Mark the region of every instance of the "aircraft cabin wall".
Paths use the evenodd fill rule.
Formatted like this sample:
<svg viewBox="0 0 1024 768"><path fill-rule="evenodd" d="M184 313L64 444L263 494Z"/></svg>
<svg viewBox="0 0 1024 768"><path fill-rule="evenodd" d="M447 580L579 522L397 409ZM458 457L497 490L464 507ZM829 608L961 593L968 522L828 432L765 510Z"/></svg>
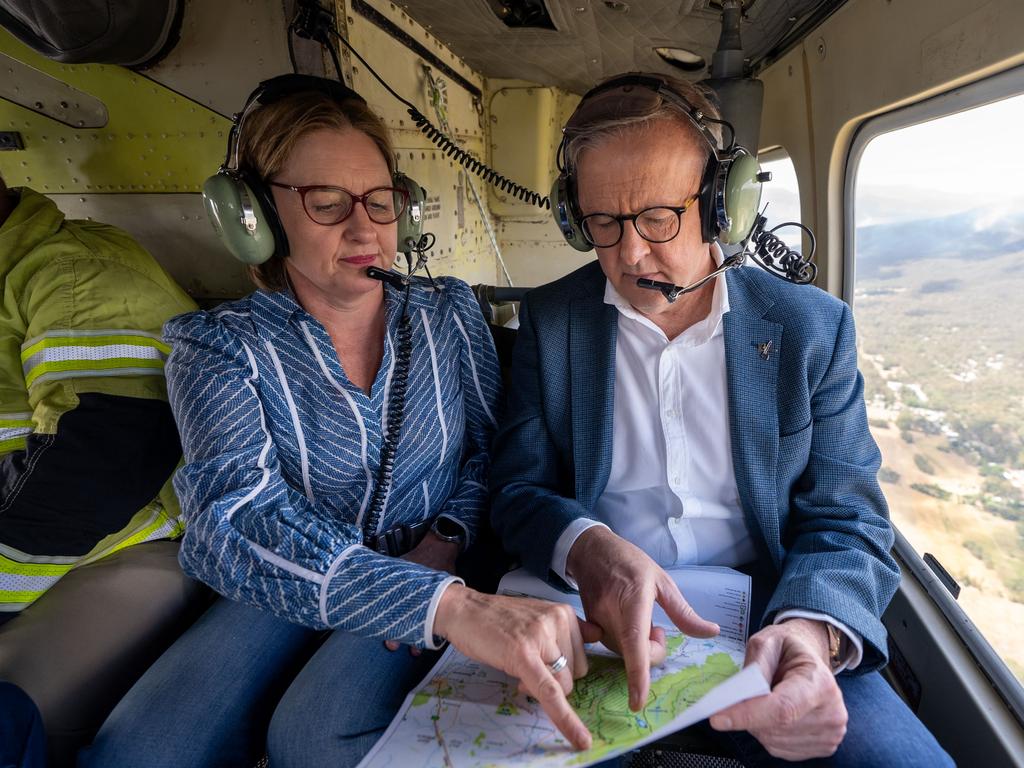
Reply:
<svg viewBox="0 0 1024 768"><path fill-rule="evenodd" d="M107 65L68 65L45 59L0 28L0 131L18 131L25 149L0 152L0 169L9 186L29 185L51 196L70 217L99 219L122 227L137 237L190 293L206 303L243 295L252 289L242 265L233 261L217 240L202 208L200 185L223 162L231 114L241 109L246 97L262 79L290 71L287 28L293 5L272 0L226 0L216 3L188 1L180 41L166 58L142 73ZM484 80L392 2L359 3L361 14L348 1L335 4L339 29L388 83L436 124L442 123L428 87L427 66L439 87L438 106L457 142L480 159L488 156L493 92ZM505 284L485 223L496 201L483 183L446 156L417 129L402 106L342 47L340 53L347 80L385 120L391 130L398 168L420 182L428 191L424 228L438 236L429 261L433 274L453 274L469 282ZM293 40L299 72L334 76L330 59L315 42ZM457 74L461 83L410 49L418 45Z"/></svg>
<svg viewBox="0 0 1024 768"><path fill-rule="evenodd" d="M859 125L872 116L936 95L1024 63L1024 3L1016 0L849 0L800 44L758 75L766 85L760 138L761 148L782 147L793 161L799 182L802 218L818 235L819 286L836 295L843 295L844 258L853 258L844 252L844 189L848 152ZM994 152L1003 140L996 126L991 136Z"/></svg>

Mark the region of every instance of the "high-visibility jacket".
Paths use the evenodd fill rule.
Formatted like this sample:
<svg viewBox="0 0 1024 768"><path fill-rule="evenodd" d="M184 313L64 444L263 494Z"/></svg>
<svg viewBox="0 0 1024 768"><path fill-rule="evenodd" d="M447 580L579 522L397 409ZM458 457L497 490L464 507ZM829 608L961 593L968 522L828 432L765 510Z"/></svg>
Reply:
<svg viewBox="0 0 1024 768"><path fill-rule="evenodd" d="M194 303L128 234L111 226L87 221L67 221L52 201L30 189L22 187L18 205L0 228L0 474L0 611L17 611L34 601L70 569L135 543L181 534L180 510L166 469L151 487L155 495L134 501L114 529L108 517L84 530L70 545L63 526L60 498L75 499L67 508L104 511L106 489L100 488L96 499L74 498L76 483L83 480L91 495L96 491L95 455L105 453L104 440L124 455L133 440L153 440L152 431L141 418L135 435L130 433L132 421L112 419L109 435L92 427L85 435L101 435L101 442L62 441L61 425L75 425L74 411L89 400L93 422L115 412L119 402L160 410L167 399L163 367L170 348L161 339L162 324L171 317L195 309ZM33 508L32 493L25 490L32 472L57 465L61 476L44 478L47 485L57 488L51 498ZM120 482L106 486L113 496ZM60 462L46 461L60 454ZM158 439L166 440L166 427Z"/></svg>

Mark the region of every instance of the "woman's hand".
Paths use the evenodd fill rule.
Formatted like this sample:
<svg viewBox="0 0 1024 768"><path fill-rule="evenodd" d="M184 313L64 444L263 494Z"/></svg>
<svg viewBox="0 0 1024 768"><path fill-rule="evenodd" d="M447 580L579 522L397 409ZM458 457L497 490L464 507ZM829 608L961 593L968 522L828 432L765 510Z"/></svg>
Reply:
<svg viewBox="0 0 1024 768"><path fill-rule="evenodd" d="M595 625L579 619L570 606L532 599L482 594L458 584L453 584L445 590L437 609L433 632L446 638L462 653L519 679L521 690L536 699L562 734L578 749L588 749L591 744L591 735L565 698L573 687L573 680L583 677L588 671L584 642L596 642L601 639L601 630ZM568 660L568 664L556 674L551 671L550 665L562 656Z"/></svg>
<svg viewBox="0 0 1024 768"><path fill-rule="evenodd" d="M401 557L402 558L428 567L438 571L444 571L454 574L456 561L459 551L459 545L454 542L443 541L432 533L428 532L417 546ZM386 640L385 647L390 651L395 651L401 646L401 642L394 640ZM409 651L411 655L418 657L421 653L420 649L410 645Z"/></svg>

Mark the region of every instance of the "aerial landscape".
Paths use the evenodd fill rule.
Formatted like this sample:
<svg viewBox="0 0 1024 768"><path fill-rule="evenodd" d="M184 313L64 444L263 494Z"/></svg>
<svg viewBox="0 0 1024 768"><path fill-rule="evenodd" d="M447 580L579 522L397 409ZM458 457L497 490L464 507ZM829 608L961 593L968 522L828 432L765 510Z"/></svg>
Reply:
<svg viewBox="0 0 1024 768"><path fill-rule="evenodd" d="M854 309L869 421L884 458L880 476L894 523L920 554L932 553L963 587L958 601L1020 681L1024 681L1024 333L1024 214L994 216L984 208L946 216L857 227Z"/></svg>

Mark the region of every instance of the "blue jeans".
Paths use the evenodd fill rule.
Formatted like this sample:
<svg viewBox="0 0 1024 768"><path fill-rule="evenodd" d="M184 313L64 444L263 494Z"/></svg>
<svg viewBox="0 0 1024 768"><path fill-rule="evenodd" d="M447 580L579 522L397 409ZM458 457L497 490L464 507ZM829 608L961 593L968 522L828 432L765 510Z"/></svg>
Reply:
<svg viewBox="0 0 1024 768"><path fill-rule="evenodd" d="M154 664L121 701L104 724L91 747L80 753L79 768L117 768L121 766L156 768L233 768L250 768L268 750L273 768L355 765L371 747L398 710L407 692L418 683L438 658L435 652L413 658L405 648L389 653L380 642L338 632L328 634L300 627L255 608L220 599Z"/></svg>
<svg viewBox="0 0 1024 768"><path fill-rule="evenodd" d="M46 744L42 721L39 712L31 698L19 688L11 683L0 682L0 767L5 768L44 768L46 761Z"/></svg>

